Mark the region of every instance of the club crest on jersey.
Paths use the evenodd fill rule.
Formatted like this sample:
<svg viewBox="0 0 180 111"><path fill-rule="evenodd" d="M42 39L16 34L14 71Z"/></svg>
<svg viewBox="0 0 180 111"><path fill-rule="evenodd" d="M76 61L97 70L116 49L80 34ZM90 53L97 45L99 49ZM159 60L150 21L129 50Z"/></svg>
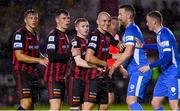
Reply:
<svg viewBox="0 0 180 111"><path fill-rule="evenodd" d="M55 49L55 45L53 44L48 44L47 47L47 49Z"/></svg>
<svg viewBox="0 0 180 111"><path fill-rule="evenodd" d="M20 34L16 34L15 36L15 40L21 40L21 35Z"/></svg>
<svg viewBox="0 0 180 111"><path fill-rule="evenodd" d="M91 41L97 41L97 36L92 36L91 39Z"/></svg>
<svg viewBox="0 0 180 111"><path fill-rule="evenodd" d="M53 43L55 36L49 36L48 42L49 40L49 42L52 41Z"/></svg>

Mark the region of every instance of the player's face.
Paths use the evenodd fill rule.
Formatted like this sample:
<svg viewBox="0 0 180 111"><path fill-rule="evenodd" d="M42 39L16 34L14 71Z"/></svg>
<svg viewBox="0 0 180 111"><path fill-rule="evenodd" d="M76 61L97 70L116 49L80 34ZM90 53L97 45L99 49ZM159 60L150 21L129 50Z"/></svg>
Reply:
<svg viewBox="0 0 180 111"><path fill-rule="evenodd" d="M107 31L110 25L110 22L111 20L109 16L104 14L105 15L103 15L100 17L99 18L97 21L99 21L97 23L99 28L103 30L103 31Z"/></svg>
<svg viewBox="0 0 180 111"><path fill-rule="evenodd" d="M69 27L70 23L70 16L69 15L61 14L56 18L57 25L64 29L67 29Z"/></svg>
<svg viewBox="0 0 180 111"><path fill-rule="evenodd" d="M152 17L146 16L146 25L147 25L149 30L152 31L154 30L155 21L154 20Z"/></svg>
<svg viewBox="0 0 180 111"><path fill-rule="evenodd" d="M27 26L33 29L37 27L38 23L38 14L28 14L25 18L24 20Z"/></svg>
<svg viewBox="0 0 180 111"><path fill-rule="evenodd" d="M128 18L127 15L126 11L124 10L126 9L119 9L119 13L118 18L123 26L125 26Z"/></svg>
<svg viewBox="0 0 180 111"><path fill-rule="evenodd" d="M76 27L76 29L77 33L83 36L87 37L89 33L89 22L87 21L83 21L85 22L80 22Z"/></svg>
<svg viewBox="0 0 180 111"><path fill-rule="evenodd" d="M120 24L118 20L116 20L112 19L110 23L109 29L112 30L114 30L116 32L119 30Z"/></svg>

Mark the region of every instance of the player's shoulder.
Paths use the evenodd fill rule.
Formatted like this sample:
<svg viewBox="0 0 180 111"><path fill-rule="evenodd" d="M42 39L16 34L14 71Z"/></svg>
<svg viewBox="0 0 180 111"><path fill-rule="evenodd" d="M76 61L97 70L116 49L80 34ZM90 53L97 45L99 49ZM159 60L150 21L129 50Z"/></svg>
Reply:
<svg viewBox="0 0 180 111"><path fill-rule="evenodd" d="M24 27L22 27L18 29L15 33L16 34L22 34L27 32L27 29Z"/></svg>
<svg viewBox="0 0 180 111"><path fill-rule="evenodd" d="M165 37L163 36L168 37L174 36L173 35L172 31L168 28L167 27L163 27L160 31L159 33L161 36L159 37Z"/></svg>

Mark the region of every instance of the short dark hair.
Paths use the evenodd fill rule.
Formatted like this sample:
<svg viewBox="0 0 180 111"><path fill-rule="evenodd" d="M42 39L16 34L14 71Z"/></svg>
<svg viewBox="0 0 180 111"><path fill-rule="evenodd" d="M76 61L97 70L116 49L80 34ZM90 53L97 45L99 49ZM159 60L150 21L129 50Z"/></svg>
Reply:
<svg viewBox="0 0 180 111"><path fill-rule="evenodd" d="M55 17L57 17L62 14L67 15L69 15L68 11L67 11L63 9L60 9L55 12Z"/></svg>
<svg viewBox="0 0 180 111"><path fill-rule="evenodd" d="M155 18L155 19L161 23L163 22L163 18L161 13L159 11L155 10L156 11L152 11L147 14L147 16Z"/></svg>
<svg viewBox="0 0 180 111"><path fill-rule="evenodd" d="M76 18L75 25L76 26L81 22L85 22L89 21L85 18L78 18L77 20Z"/></svg>
<svg viewBox="0 0 180 111"><path fill-rule="evenodd" d="M37 11L33 9L30 9L25 12L24 13L24 18L28 16L30 14L38 14L38 12Z"/></svg>
<svg viewBox="0 0 180 111"><path fill-rule="evenodd" d="M126 4L127 5L122 5L118 8L121 9L125 9L125 11L127 11L131 13L132 13L132 17L134 18L136 13L135 10L135 9L132 5Z"/></svg>

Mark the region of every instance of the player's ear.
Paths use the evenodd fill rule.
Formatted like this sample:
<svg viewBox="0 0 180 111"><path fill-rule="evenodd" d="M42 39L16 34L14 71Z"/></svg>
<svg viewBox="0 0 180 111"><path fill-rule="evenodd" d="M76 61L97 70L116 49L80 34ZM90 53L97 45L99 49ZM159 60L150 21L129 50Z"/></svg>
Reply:
<svg viewBox="0 0 180 111"><path fill-rule="evenodd" d="M25 19L24 17L24 22L27 23L26 17Z"/></svg>
<svg viewBox="0 0 180 111"><path fill-rule="evenodd" d="M75 28L76 32L78 29L76 25Z"/></svg>
<svg viewBox="0 0 180 111"><path fill-rule="evenodd" d="M99 26L99 20L97 18L96 22Z"/></svg>
<svg viewBox="0 0 180 111"><path fill-rule="evenodd" d="M56 24L57 23L59 23L58 18L59 17L55 17Z"/></svg>

